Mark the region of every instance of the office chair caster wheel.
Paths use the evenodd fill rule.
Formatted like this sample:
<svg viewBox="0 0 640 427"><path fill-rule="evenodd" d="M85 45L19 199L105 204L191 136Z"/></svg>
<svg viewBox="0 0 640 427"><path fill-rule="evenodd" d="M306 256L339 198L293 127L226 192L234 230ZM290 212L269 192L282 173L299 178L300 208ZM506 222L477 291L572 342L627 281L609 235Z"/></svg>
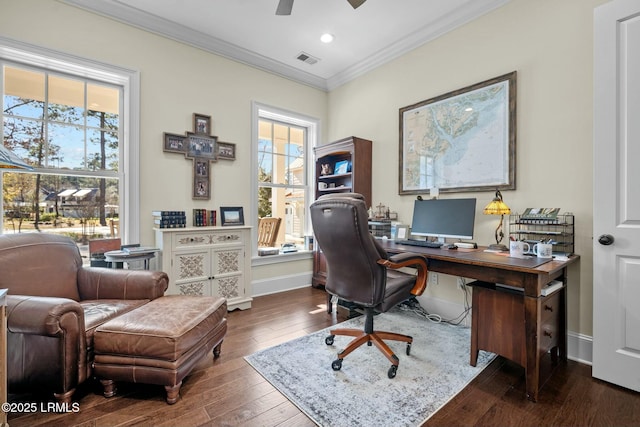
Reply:
<svg viewBox="0 0 640 427"><path fill-rule="evenodd" d="M409 356L411 351L411 344L409 343L407 343L406 350L406 355Z"/></svg>
<svg viewBox="0 0 640 427"><path fill-rule="evenodd" d="M342 365L342 359L337 359L332 362L332 368L334 371L338 371L341 369Z"/></svg>
<svg viewBox="0 0 640 427"><path fill-rule="evenodd" d="M395 378L397 370L397 366L395 365L393 365L389 368L388 373L388 377L391 379Z"/></svg>
<svg viewBox="0 0 640 427"><path fill-rule="evenodd" d="M334 339L335 335L329 335L329 336L325 338L325 341L326 345L333 345L334 341Z"/></svg>

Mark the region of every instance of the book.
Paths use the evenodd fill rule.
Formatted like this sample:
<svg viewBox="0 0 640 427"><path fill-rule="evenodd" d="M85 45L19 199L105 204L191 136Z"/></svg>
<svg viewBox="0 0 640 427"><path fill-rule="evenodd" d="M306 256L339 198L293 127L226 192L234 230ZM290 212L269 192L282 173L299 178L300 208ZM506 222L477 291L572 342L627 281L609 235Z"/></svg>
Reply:
<svg viewBox="0 0 640 427"><path fill-rule="evenodd" d="M154 223L160 228L186 228L186 211L152 211L152 215L154 218Z"/></svg>
<svg viewBox="0 0 640 427"><path fill-rule="evenodd" d="M157 217L162 217L160 218L168 217L183 216L186 214L185 211L178 211L158 210L156 211L152 211L152 216Z"/></svg>
<svg viewBox="0 0 640 427"><path fill-rule="evenodd" d="M216 210L210 210L194 208L192 212L193 227L208 226L216 226L217 220Z"/></svg>

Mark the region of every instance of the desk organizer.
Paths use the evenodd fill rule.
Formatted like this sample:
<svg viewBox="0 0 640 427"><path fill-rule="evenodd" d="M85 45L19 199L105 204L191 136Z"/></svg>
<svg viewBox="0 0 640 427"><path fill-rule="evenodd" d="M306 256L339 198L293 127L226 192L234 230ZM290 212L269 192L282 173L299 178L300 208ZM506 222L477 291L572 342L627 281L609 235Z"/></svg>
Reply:
<svg viewBox="0 0 640 427"><path fill-rule="evenodd" d="M533 245L542 241L552 243L554 255L564 255L569 256L573 254L575 249L574 236L575 223L573 214L561 214L552 219L525 219L519 214L511 214L509 220L509 234L510 238L527 242L533 247Z"/></svg>

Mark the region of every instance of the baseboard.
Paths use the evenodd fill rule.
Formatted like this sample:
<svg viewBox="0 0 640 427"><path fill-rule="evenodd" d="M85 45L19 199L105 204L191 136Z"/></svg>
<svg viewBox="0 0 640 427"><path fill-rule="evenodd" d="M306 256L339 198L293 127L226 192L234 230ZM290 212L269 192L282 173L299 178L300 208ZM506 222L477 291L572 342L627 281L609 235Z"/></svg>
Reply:
<svg viewBox="0 0 640 427"><path fill-rule="evenodd" d="M570 331L567 332L568 348L567 352L568 354L568 359L589 365L592 365L593 357L593 337Z"/></svg>
<svg viewBox="0 0 640 427"><path fill-rule="evenodd" d="M254 297L282 292L305 287L311 286L312 276L312 272L303 273L273 277L266 279L252 281L252 293Z"/></svg>

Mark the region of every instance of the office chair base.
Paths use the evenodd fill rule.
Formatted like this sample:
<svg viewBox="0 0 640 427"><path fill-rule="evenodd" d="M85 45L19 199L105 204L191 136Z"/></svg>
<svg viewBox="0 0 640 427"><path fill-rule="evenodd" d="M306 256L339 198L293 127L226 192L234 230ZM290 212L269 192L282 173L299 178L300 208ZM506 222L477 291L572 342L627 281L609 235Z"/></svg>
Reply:
<svg viewBox="0 0 640 427"><path fill-rule="evenodd" d="M332 364L332 368L335 372L341 369L343 359L354 350L366 343L369 345L374 344L385 356L393 364L388 372L389 378L395 378L399 363L399 359L390 348L383 340L388 340L399 341L407 343L406 354L410 355L411 346L413 339L411 336L396 333L381 331L375 331L368 333L358 329L335 329L330 331L330 335L325 340L326 345L333 345L335 336L338 335L356 337L347 345L348 346L337 354L338 358Z"/></svg>

